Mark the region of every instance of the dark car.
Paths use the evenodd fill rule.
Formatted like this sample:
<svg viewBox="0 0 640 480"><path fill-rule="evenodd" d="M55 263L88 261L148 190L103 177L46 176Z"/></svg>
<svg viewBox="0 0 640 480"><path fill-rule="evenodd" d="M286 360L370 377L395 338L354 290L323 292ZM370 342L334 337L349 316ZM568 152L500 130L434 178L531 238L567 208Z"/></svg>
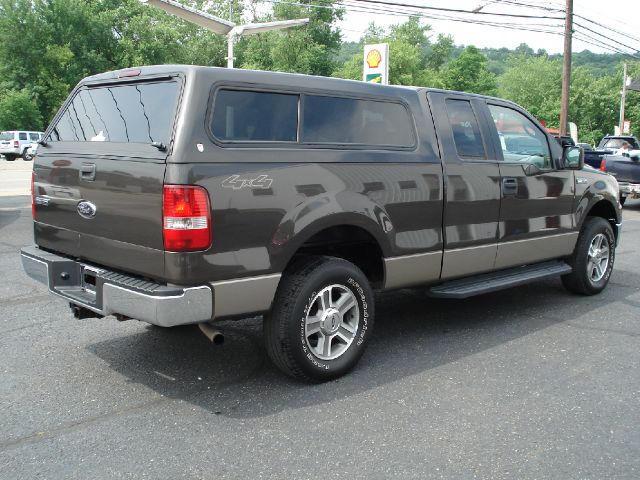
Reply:
<svg viewBox="0 0 640 480"><path fill-rule="evenodd" d="M630 136L613 136L607 135L600 141L596 149L589 150L585 150L585 163L590 166L596 169L601 169L601 163L603 158L607 155L615 154L625 143L629 144L630 149L639 149L637 138Z"/></svg>
<svg viewBox="0 0 640 480"><path fill-rule="evenodd" d="M632 150L621 155L607 155L602 159L600 170L606 172L615 177L618 182L620 190L620 202L623 206L627 198L635 199L640 198L640 150Z"/></svg>
<svg viewBox="0 0 640 480"><path fill-rule="evenodd" d="M119 320L136 319L165 327L197 323L212 340L223 338L215 321L263 314L266 351L285 373L308 381L323 381L343 375L357 363L372 334L375 315L374 289L422 288L433 296L457 299L559 275L567 289L586 295L599 294L610 280L621 221L616 179L601 172L583 170L582 149L560 146L530 114L509 100L444 90L375 85L363 82L267 72L171 65L138 68L87 77L76 87L50 125L34 159L33 193L34 245L21 250L25 271L71 305L77 318L113 315Z"/></svg>

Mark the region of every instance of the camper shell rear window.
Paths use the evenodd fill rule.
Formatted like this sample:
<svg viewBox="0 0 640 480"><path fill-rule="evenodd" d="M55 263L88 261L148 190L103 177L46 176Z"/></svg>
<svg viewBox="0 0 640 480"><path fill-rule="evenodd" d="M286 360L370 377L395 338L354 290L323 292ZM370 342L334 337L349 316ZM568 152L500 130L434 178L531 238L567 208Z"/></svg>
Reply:
<svg viewBox="0 0 640 480"><path fill-rule="evenodd" d="M178 80L140 82L90 86L81 88L67 105L51 132L50 141L73 142L159 143L168 144L171 139L180 88Z"/></svg>

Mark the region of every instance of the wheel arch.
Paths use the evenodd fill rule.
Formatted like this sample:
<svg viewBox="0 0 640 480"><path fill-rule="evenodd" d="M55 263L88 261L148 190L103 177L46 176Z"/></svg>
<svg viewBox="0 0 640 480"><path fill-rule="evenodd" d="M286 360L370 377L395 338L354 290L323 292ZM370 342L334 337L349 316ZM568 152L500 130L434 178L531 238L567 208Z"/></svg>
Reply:
<svg viewBox="0 0 640 480"><path fill-rule="evenodd" d="M288 257L286 261L285 271L294 262L302 256L329 256L341 258L354 264L363 272L371 284L375 287L382 286L384 282L384 262L385 252L384 243L380 241L379 237L363 224L345 223L340 221L336 218L333 223L320 225L311 225L297 236L297 246Z"/></svg>
<svg viewBox="0 0 640 480"><path fill-rule="evenodd" d="M581 227L587 217L599 217L607 220L610 224L613 230L616 241L617 244L618 240L620 219L616 209L610 200L603 198L601 198L591 206L582 220Z"/></svg>

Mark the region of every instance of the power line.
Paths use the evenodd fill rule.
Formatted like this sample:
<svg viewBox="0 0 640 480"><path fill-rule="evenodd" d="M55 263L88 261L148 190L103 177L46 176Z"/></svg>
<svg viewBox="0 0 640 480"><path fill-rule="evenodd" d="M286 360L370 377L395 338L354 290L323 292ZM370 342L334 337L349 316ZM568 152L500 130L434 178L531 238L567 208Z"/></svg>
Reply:
<svg viewBox="0 0 640 480"><path fill-rule="evenodd" d="M636 52L639 50L627 45L622 43L616 40L610 38L596 31L577 22L574 22L575 25L586 30L599 36L604 38L609 41Z"/></svg>
<svg viewBox="0 0 640 480"><path fill-rule="evenodd" d="M610 30L616 33L617 34L635 41L640 42L640 37L636 37L631 35L624 32L621 32L611 27L607 26L595 21L581 15L575 14L574 16L582 19L603 28Z"/></svg>
<svg viewBox="0 0 640 480"><path fill-rule="evenodd" d="M382 0L353 0L360 3L368 3L396 7L410 8L419 10L438 11L453 13L461 13L475 15L486 15L502 17L539 19L562 20L565 18L561 17L539 16L531 15L512 14L504 13L494 13L490 12L455 9L440 7L434 7L399 3Z"/></svg>
<svg viewBox="0 0 640 480"><path fill-rule="evenodd" d="M516 1L517 0L494 0L495 3L524 7L535 8L551 12L563 12L564 10L560 8L550 8L547 6ZM618 30L613 27L606 25L579 14L574 13L573 16L574 16L615 33L619 35L635 41L640 42L640 38ZM607 36L598 32L593 32L599 35ZM632 49L632 47L627 47Z"/></svg>
<svg viewBox="0 0 640 480"><path fill-rule="evenodd" d="M265 0L269 3L293 5L308 8L316 8L336 10L344 10L348 12L359 13L384 14L394 16L414 16L430 20L436 20L449 21L523 31L529 31L535 33L562 35L563 33L553 28L562 28L562 25L545 23L524 23L502 22L490 19L467 18L439 13L427 13L423 10L439 12L444 11L456 11L472 14L475 18L475 13L466 10L454 9L447 9L436 7L427 7L376 0L343 0L338 8L331 5L305 4L299 2L282 0ZM617 43L626 48L634 51L634 48L594 30L579 24L577 25L602 38L597 38L592 35L582 32L577 39L587 44L602 48L611 52L618 53L638 58L635 54L627 52L609 42ZM512 0L493 0L500 3L522 6L529 6L546 10L553 10L548 7L528 3L516 2ZM526 16L516 15L515 18L539 18L544 20L557 17L534 16L530 15ZM493 14L501 17L505 16L514 17L510 14ZM493 15L489 12L478 12L486 14ZM365 33L361 30L356 33ZM393 5L393 9L387 8Z"/></svg>

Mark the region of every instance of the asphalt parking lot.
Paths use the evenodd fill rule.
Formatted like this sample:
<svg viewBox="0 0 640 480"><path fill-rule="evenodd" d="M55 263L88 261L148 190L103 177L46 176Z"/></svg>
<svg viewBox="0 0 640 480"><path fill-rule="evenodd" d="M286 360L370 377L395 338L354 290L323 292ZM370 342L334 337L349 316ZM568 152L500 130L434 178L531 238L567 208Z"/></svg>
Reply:
<svg viewBox="0 0 640 480"><path fill-rule="evenodd" d="M640 479L640 201L629 201L624 209L623 235L609 289L596 297L579 297L565 292L559 281L546 281L462 301L427 299L415 290L379 294L375 337L356 370L338 381L310 386L285 378L270 364L262 345L260 319L224 323L226 344L213 347L196 327L162 330L134 321L119 323L114 318L74 320L65 304L23 274L18 249L32 240L29 196L14 195L0 160L0 397L0 479L118 478L331 478ZM30 164L24 164L15 182L22 189Z"/></svg>

